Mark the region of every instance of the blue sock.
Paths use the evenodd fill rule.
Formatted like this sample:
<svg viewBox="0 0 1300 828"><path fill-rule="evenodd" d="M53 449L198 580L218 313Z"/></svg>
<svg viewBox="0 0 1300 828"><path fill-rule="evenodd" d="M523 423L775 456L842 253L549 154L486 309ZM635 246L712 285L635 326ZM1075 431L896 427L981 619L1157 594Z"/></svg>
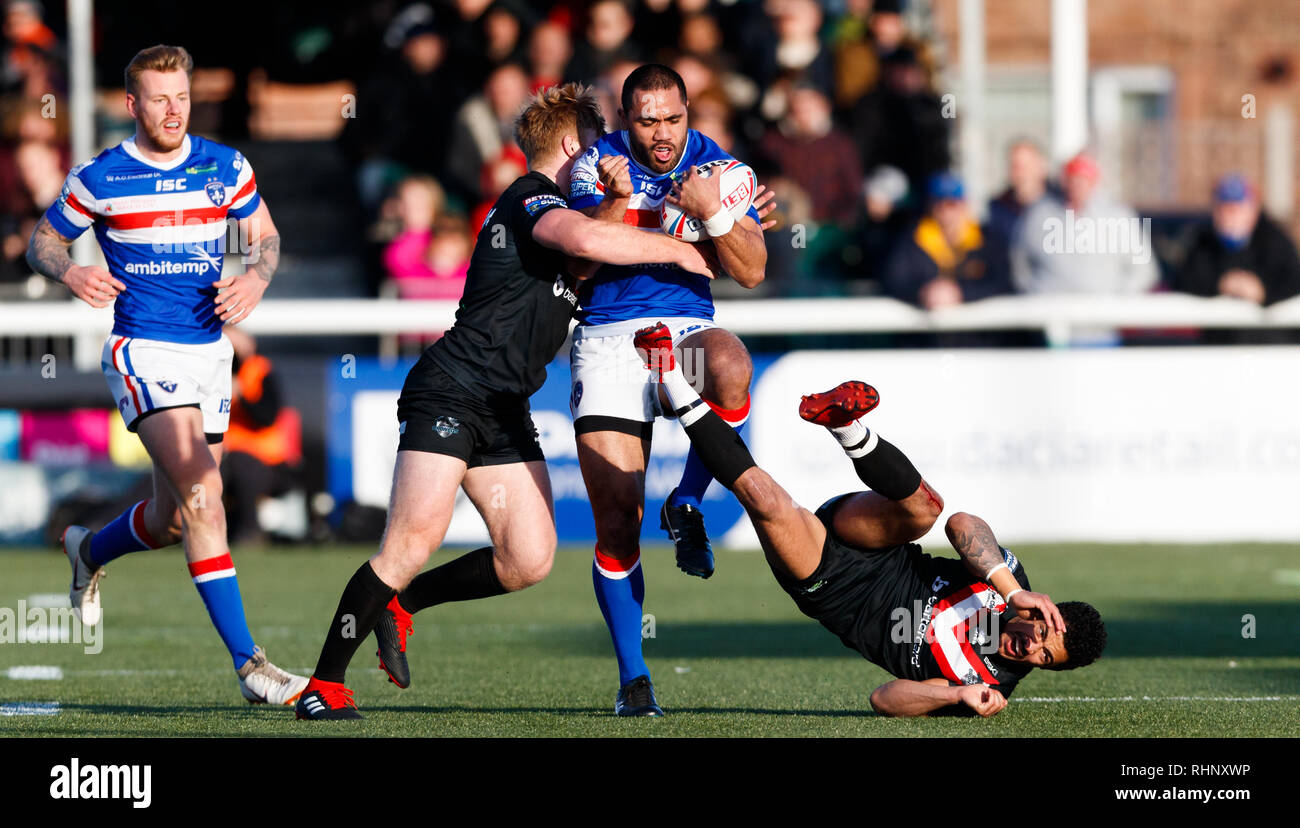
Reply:
<svg viewBox="0 0 1300 828"><path fill-rule="evenodd" d="M689 505L699 510L707 490L714 479L704 464L693 444L688 452L683 473L673 499L673 505ZM743 430L747 420L746 416L735 429L743 438ZM721 413L732 413L727 410ZM747 415L748 403L745 408Z"/></svg>
<svg viewBox="0 0 1300 828"><path fill-rule="evenodd" d="M253 656L255 646L247 625L233 562L227 553L221 556L189 564L189 569L196 587L207 608L213 624L229 651L236 670Z"/></svg>
<svg viewBox="0 0 1300 828"><path fill-rule="evenodd" d="M642 654L642 612L645 591L643 574L639 562L639 552L632 561L621 561L604 555L597 547L593 564L593 583L598 603L610 632L619 666L620 687L639 676L649 676L649 671Z"/></svg>
<svg viewBox="0 0 1300 828"><path fill-rule="evenodd" d="M149 534L144 523L144 511L148 501L144 500L137 503L92 536L89 552L90 563L97 567L129 553L160 547Z"/></svg>

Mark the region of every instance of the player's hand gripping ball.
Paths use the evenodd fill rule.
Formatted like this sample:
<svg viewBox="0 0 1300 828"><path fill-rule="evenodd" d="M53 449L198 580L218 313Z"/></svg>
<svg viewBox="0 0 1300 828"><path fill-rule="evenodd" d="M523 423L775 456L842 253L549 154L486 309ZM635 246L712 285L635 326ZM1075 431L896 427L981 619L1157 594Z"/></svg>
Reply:
<svg viewBox="0 0 1300 828"><path fill-rule="evenodd" d="M745 215L752 203L755 195L756 181L752 168L742 162L733 159L708 162L696 168L696 174L705 179L720 174L720 185L719 196L723 209L728 210L735 219L739 220ZM711 217L695 217L688 215L665 199L660 208L661 227L665 233L677 239L688 242L694 242L710 237L704 227L704 220Z"/></svg>

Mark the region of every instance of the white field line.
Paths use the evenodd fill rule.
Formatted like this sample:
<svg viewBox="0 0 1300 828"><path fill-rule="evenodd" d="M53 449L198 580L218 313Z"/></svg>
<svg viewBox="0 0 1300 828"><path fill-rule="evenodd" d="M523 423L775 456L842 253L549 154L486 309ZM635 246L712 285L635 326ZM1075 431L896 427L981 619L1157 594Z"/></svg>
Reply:
<svg viewBox="0 0 1300 828"><path fill-rule="evenodd" d="M69 606L69 600L68 593L40 593L29 595L26 599L26 603L28 607L54 608L65 608Z"/></svg>
<svg viewBox="0 0 1300 828"><path fill-rule="evenodd" d="M20 702L0 704L0 716L54 715L60 714L60 706L58 702Z"/></svg>
<svg viewBox="0 0 1300 828"><path fill-rule="evenodd" d="M1286 585L1296 586L1300 586L1300 570L1283 569L1274 571L1274 578L1275 582Z"/></svg>
<svg viewBox="0 0 1300 828"><path fill-rule="evenodd" d="M5 672L6 678L13 680L58 680L63 678L64 674L61 667L44 665L21 665L8 668Z"/></svg>

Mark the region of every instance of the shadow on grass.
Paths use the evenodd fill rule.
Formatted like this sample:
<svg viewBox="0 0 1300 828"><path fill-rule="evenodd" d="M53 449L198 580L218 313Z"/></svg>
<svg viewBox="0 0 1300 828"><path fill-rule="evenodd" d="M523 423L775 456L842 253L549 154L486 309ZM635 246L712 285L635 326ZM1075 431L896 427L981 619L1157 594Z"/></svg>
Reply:
<svg viewBox="0 0 1300 828"><path fill-rule="evenodd" d="M543 714L566 715L613 719L617 718L610 708L602 707L529 707L525 706L507 707L486 707L462 705L452 705L425 707L415 706L375 705L367 707L363 712L458 714L518 714L522 715ZM818 710L730 707L666 707L668 717L678 714L697 714L783 716L796 716L842 718L879 717L872 710Z"/></svg>
<svg viewBox="0 0 1300 828"><path fill-rule="evenodd" d="M1108 634L1107 657L1199 657L1237 659L1300 657L1300 601L1295 603L1267 602L1210 603L1206 602L1156 603L1143 606L1127 605L1123 611L1102 613ZM703 622L675 624L661 615L657 619L655 637L644 644L648 658L791 658L860 657L814 621L766 623ZM594 627L557 636L540 635L536 641L539 649L562 655L590 655L609 651L608 635L603 628Z"/></svg>
<svg viewBox="0 0 1300 828"><path fill-rule="evenodd" d="M765 623L696 623L674 624L658 616L654 638L644 640L644 649L648 658L822 658L830 656L861 657L844 647L838 639L815 622ZM594 627L590 631L558 637L539 636L537 647L555 654L588 656L610 651L610 639L606 629Z"/></svg>
<svg viewBox="0 0 1300 828"><path fill-rule="evenodd" d="M427 706L417 705L368 705L362 709L363 715L374 713L412 714L527 715L545 714L616 719L611 709L603 706L496 706L450 705ZM119 716L142 716L166 718L206 718L215 713L230 715L232 719L245 718L259 718L269 708L165 706L115 704L64 704L61 709L66 713ZM671 707L669 714L711 714L726 715L737 714L767 716L797 716L839 718L877 717L869 708L862 710L819 710L731 707L696 707ZM282 713L292 716L290 711L271 710L272 713Z"/></svg>
<svg viewBox="0 0 1300 828"><path fill-rule="evenodd" d="M1143 607L1137 612L1118 617L1103 616L1108 632L1107 656L1261 658L1300 657L1300 603L1264 602L1243 602L1223 603L1193 602L1163 603Z"/></svg>

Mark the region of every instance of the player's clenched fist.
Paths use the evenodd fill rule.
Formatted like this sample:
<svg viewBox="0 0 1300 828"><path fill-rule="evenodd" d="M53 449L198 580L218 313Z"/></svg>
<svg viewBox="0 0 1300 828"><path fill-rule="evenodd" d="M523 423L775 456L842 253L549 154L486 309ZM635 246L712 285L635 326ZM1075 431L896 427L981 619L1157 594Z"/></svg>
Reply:
<svg viewBox="0 0 1300 828"><path fill-rule="evenodd" d="M689 215L702 219L709 219L721 210L720 184L721 175L701 177L694 167L688 166L687 170L668 195L667 200Z"/></svg>
<svg viewBox="0 0 1300 828"><path fill-rule="evenodd" d="M982 717L989 717L996 714L1005 707L1007 700L1001 693L985 684L964 685L959 694L960 700Z"/></svg>
<svg viewBox="0 0 1300 828"><path fill-rule="evenodd" d="M126 290L125 284L115 278L104 268L97 266L74 266L66 270L61 280L74 295L96 308L106 307L115 299L118 294Z"/></svg>
<svg viewBox="0 0 1300 828"><path fill-rule="evenodd" d="M600 183L605 188L605 197L628 198L632 195L632 185L627 155L605 155L598 162L598 174Z"/></svg>

